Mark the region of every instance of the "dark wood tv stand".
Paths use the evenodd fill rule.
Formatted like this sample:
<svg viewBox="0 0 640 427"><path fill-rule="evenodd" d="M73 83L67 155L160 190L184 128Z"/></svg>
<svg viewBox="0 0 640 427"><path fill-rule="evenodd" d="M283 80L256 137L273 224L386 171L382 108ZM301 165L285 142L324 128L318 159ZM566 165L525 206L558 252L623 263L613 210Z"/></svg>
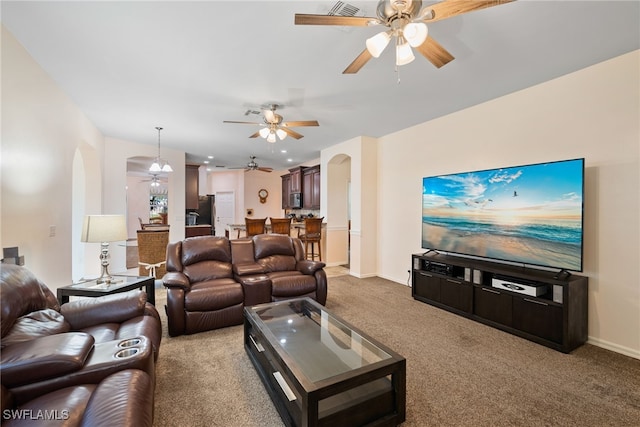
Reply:
<svg viewBox="0 0 640 427"><path fill-rule="evenodd" d="M556 272L443 254L431 251L423 254L413 254L412 259L412 295L415 299L505 331L562 352L568 353L586 342L588 329L588 279L584 276L560 274Z"/></svg>

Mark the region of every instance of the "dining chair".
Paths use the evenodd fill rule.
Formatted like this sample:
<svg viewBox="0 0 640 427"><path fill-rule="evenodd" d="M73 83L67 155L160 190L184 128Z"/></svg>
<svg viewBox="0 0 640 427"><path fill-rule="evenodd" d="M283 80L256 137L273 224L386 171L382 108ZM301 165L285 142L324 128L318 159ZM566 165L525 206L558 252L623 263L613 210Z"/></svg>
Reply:
<svg viewBox="0 0 640 427"><path fill-rule="evenodd" d="M320 218L305 218L304 221L305 226L304 233L299 235L299 237L304 244L305 250L305 258L313 260L317 256L320 261L322 261L321 248L321 230L324 217ZM316 254L314 249L316 243L318 246L318 253ZM311 244L311 253L308 249L309 244Z"/></svg>
<svg viewBox="0 0 640 427"><path fill-rule="evenodd" d="M246 237L249 237L260 234L266 234L266 222L267 218L257 219L245 218L246 233Z"/></svg>
<svg viewBox="0 0 640 427"><path fill-rule="evenodd" d="M285 218L271 218L270 216L271 233L280 234L290 235L291 229L291 223L292 219L291 217Z"/></svg>

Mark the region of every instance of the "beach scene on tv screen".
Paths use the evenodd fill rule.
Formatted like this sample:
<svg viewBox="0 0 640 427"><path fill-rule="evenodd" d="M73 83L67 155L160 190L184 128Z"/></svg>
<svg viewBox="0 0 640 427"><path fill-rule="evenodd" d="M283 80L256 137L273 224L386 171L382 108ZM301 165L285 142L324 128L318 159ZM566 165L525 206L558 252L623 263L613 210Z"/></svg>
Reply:
<svg viewBox="0 0 640 427"><path fill-rule="evenodd" d="M582 226L583 162L579 159L575 160L429 177L423 179L422 212L422 248L528 264L581 271L582 265Z"/></svg>

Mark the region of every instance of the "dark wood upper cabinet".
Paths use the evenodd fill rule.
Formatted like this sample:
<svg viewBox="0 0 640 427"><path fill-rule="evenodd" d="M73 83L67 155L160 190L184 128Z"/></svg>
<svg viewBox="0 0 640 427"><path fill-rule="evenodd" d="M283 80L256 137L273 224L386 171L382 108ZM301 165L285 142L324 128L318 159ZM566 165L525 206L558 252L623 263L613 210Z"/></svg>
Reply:
<svg viewBox="0 0 640 427"><path fill-rule="evenodd" d="M289 170L290 173L282 176L282 209L292 209L290 195L293 193L302 193L302 209L320 209L320 165L315 166L307 167L301 166Z"/></svg>
<svg viewBox="0 0 640 427"><path fill-rule="evenodd" d="M185 199L185 209L198 209L199 205L198 201L199 193L199 165L186 165L185 172L185 188L186 192Z"/></svg>
<svg viewBox="0 0 640 427"><path fill-rule="evenodd" d="M302 192L302 171L305 167L298 167L289 170L290 172L290 193L297 193Z"/></svg>
<svg viewBox="0 0 640 427"><path fill-rule="evenodd" d="M303 202L303 209L320 209L320 165L315 165L317 166L310 167L303 170L303 180L302 184Z"/></svg>

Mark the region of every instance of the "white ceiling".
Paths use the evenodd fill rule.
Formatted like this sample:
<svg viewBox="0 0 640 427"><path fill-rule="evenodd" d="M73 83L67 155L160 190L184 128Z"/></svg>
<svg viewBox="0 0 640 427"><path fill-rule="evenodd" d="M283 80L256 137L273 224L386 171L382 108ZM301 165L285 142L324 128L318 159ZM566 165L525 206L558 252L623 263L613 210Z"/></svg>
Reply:
<svg viewBox="0 0 640 427"><path fill-rule="evenodd" d="M294 26L294 13L325 14L336 1L113 1L105 2L83 1L1 1L1 22L72 99L105 136L157 145L157 126L162 126L162 146L186 151L189 161L201 162L209 155L216 156L212 164L230 167L245 165L253 154L261 166L285 169L289 157L294 165L319 157L321 149L360 135L378 137L542 82L640 48L640 1L518 1L429 24L429 33L457 59L438 69L416 52L416 60L395 72L393 49L388 48L379 59L373 59L356 75L342 75L342 71L363 50L366 38L381 31L381 27ZM222 120L260 121L259 115L244 116L245 111L270 103L282 104L284 120L318 120L321 126L293 128L306 136L298 141L291 138L271 144L260 138L247 138L260 127L226 123ZM348 1L368 16L375 16L376 2Z"/></svg>

